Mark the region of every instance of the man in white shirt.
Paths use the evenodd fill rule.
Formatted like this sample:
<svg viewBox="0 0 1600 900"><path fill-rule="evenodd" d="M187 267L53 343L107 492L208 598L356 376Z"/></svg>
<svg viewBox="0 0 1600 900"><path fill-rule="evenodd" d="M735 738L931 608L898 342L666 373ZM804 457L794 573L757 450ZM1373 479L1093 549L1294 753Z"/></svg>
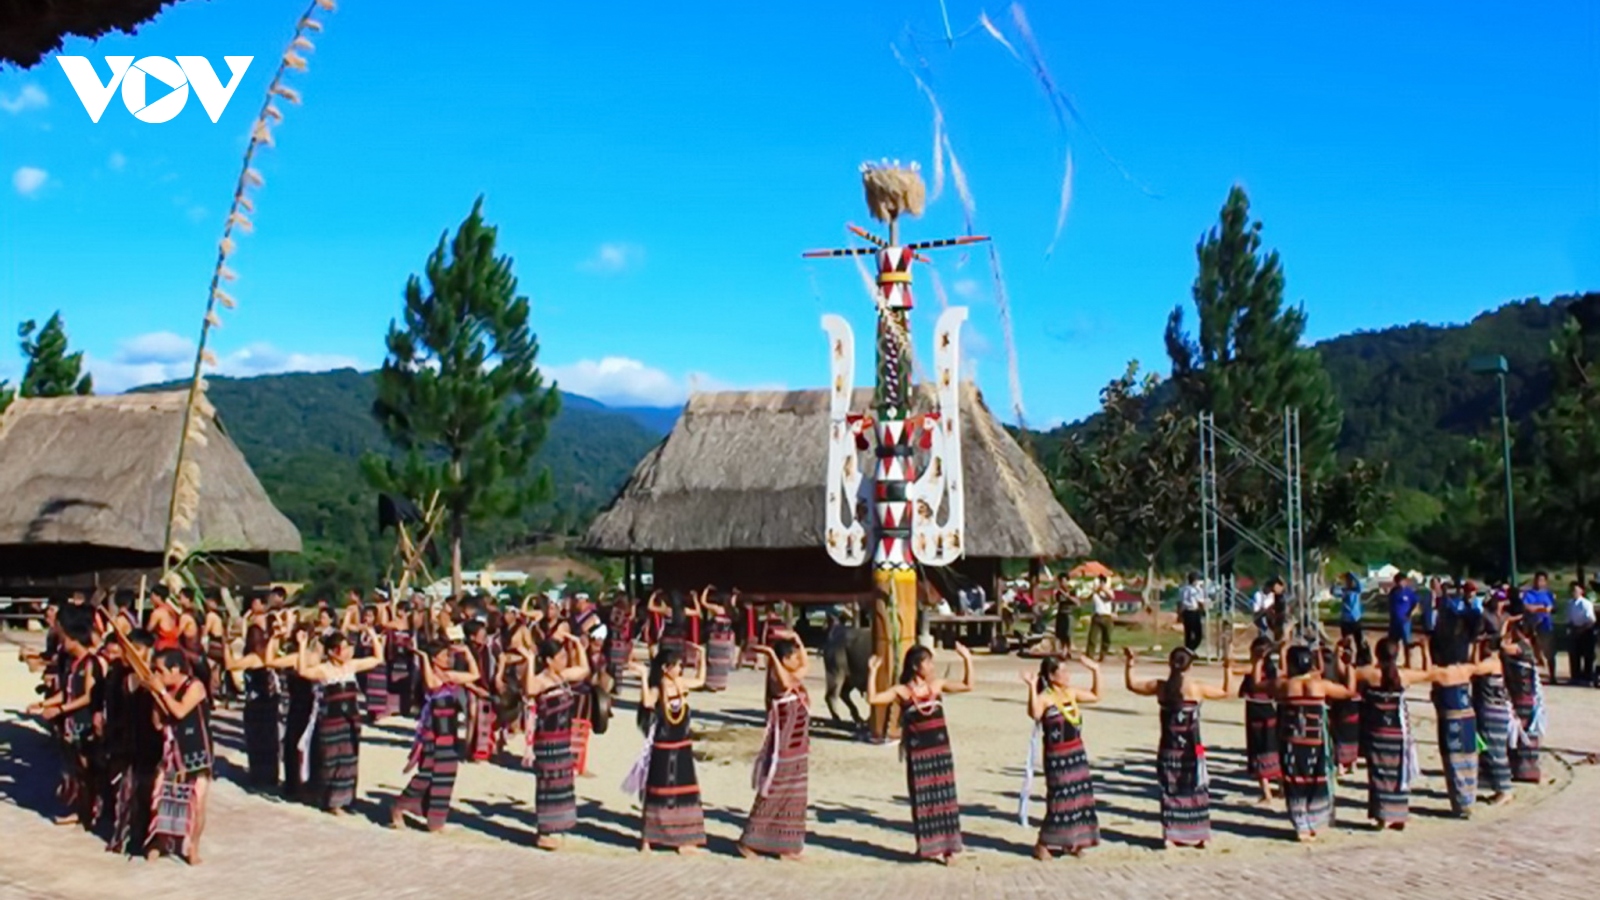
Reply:
<svg viewBox="0 0 1600 900"><path fill-rule="evenodd" d="M1205 592L1198 573L1189 573L1186 584L1179 590L1179 610L1184 630L1184 646L1192 652L1198 650L1204 639L1204 612L1206 605Z"/></svg>
<svg viewBox="0 0 1600 900"><path fill-rule="evenodd" d="M1568 608L1568 626L1569 654L1571 662L1571 677L1575 684L1593 684L1595 677L1596 628L1597 622L1596 611L1593 601L1587 597L1583 585L1575 582L1572 586L1572 596Z"/></svg>
<svg viewBox="0 0 1600 900"><path fill-rule="evenodd" d="M1086 644L1086 654L1102 662L1110 648L1111 637L1114 620L1114 594L1110 587L1108 578L1102 574L1097 580L1092 592L1092 614Z"/></svg>

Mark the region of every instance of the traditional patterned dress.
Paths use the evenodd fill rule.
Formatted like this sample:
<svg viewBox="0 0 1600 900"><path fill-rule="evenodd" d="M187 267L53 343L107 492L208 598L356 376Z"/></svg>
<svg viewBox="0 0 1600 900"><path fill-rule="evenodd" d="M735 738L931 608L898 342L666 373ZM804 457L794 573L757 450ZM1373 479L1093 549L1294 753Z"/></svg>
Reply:
<svg viewBox="0 0 1600 900"><path fill-rule="evenodd" d="M308 740L307 736L314 735L313 727L317 712L319 687L314 683L300 676L291 669L284 674L287 679L287 705L283 738L283 787L286 795L295 796L307 788L311 776L319 770L312 757L317 745L315 740Z"/></svg>
<svg viewBox="0 0 1600 900"><path fill-rule="evenodd" d="M1341 768L1351 768L1361 755L1361 702L1357 699L1349 700L1332 700L1328 702L1328 716L1332 737L1335 764Z"/></svg>
<svg viewBox="0 0 1600 900"><path fill-rule="evenodd" d="M715 616L711 621L707 648L706 675L705 688L710 691L722 691L726 689L728 678L735 663L738 651L731 618L725 614Z"/></svg>
<svg viewBox="0 0 1600 900"><path fill-rule="evenodd" d="M704 845L705 841L704 819L694 761L690 731L691 712L685 698L679 697L659 703L649 752L648 767L644 790L644 840L650 844L675 847Z"/></svg>
<svg viewBox="0 0 1600 900"><path fill-rule="evenodd" d="M1511 743L1513 711L1503 675L1497 674L1476 676L1473 681L1474 705L1481 747L1479 755L1479 784L1493 794L1503 793L1512 789L1512 773L1509 756Z"/></svg>
<svg viewBox="0 0 1600 900"><path fill-rule="evenodd" d="M257 788L274 787L278 784L279 755L281 742L279 731L279 700L273 671L262 667L245 670L243 678L244 686L243 727L250 785Z"/></svg>
<svg viewBox="0 0 1600 900"><path fill-rule="evenodd" d="M355 803L359 762L360 723L361 719L358 687L353 677L346 676L340 679L323 683L322 705L316 725L316 745L320 758L320 777L318 787L319 807L328 811L348 809Z"/></svg>
<svg viewBox="0 0 1600 900"><path fill-rule="evenodd" d="M1281 757L1276 700L1264 684L1258 684L1252 674L1246 676L1240 692L1245 701L1246 749L1249 774L1256 779L1274 783L1282 777Z"/></svg>
<svg viewBox="0 0 1600 900"><path fill-rule="evenodd" d="M1300 697L1290 699L1279 706L1279 717L1283 741L1282 763L1284 796L1290 817L1298 834L1314 834L1324 830L1331 824L1334 809L1331 778L1330 735L1327 728L1328 705L1323 698Z"/></svg>
<svg viewBox="0 0 1600 900"><path fill-rule="evenodd" d="M358 682L365 699L365 721L370 724L388 715L389 700L388 675L387 667L382 664L374 668L358 674ZM374 656L377 648L370 634L364 631L355 636L355 658L370 658Z"/></svg>
<svg viewBox="0 0 1600 900"><path fill-rule="evenodd" d="M1363 692L1363 735L1369 780L1368 817L1383 826L1404 825L1409 819L1409 793L1415 768L1415 752L1407 713L1405 691L1386 691L1368 687Z"/></svg>
<svg viewBox="0 0 1600 900"><path fill-rule="evenodd" d="M1436 685L1433 690L1433 699L1438 717L1440 751L1444 761L1444 772L1452 809L1458 815L1466 816L1475 802L1478 771L1477 731L1470 684L1444 686Z"/></svg>
<svg viewBox="0 0 1600 900"><path fill-rule="evenodd" d="M155 701L150 693L133 683L131 677L121 682L121 708L125 711L123 727L119 734L118 759L121 764L115 774L115 805L112 834L107 846L108 851L128 856L144 856L149 843L155 803L155 785L162 765L165 746L165 733L153 728Z"/></svg>
<svg viewBox="0 0 1600 900"><path fill-rule="evenodd" d="M171 722L165 727L163 756L153 793L154 804L148 839L151 847L167 853L188 856L196 822L194 806L194 787L197 780L211 778L213 758L206 703L201 702L181 720ZM172 695L180 698L196 680L190 678Z"/></svg>
<svg viewBox="0 0 1600 900"><path fill-rule="evenodd" d="M396 801L397 810L425 817L430 830L440 830L446 825L460 758L458 735L461 711L460 691L454 684L445 684L426 697L418 718L417 734L406 770L416 769L405 789Z"/></svg>
<svg viewBox="0 0 1600 900"><path fill-rule="evenodd" d="M908 787L918 856L925 859L940 859L963 851L963 845L952 751L941 699L936 696L920 698L913 692L912 699L902 702L902 751L906 764Z"/></svg>
<svg viewBox="0 0 1600 900"><path fill-rule="evenodd" d="M84 827L91 827L98 815L99 797L94 792L92 773L98 753L94 724L95 706L90 703L58 719L58 732L62 742L62 765L57 788L57 797L68 809L78 814ZM64 702L68 703L89 697L90 692L89 680L91 673L98 679L102 676L98 657L87 653L82 658L70 661L61 682Z"/></svg>
<svg viewBox="0 0 1600 900"><path fill-rule="evenodd" d="M771 698L763 747L757 758L752 777L756 798L740 839L740 845L755 852L780 856L794 856L803 852L806 835L806 815L808 802L809 698L804 685Z"/></svg>
<svg viewBox="0 0 1600 900"><path fill-rule="evenodd" d="M632 623L623 605L619 603L613 609L610 619L606 648L606 666L611 677L616 681L620 681L631 660L634 643L632 631Z"/></svg>
<svg viewBox="0 0 1600 900"><path fill-rule="evenodd" d="M1539 748L1543 730L1544 709L1540 677L1532 654L1527 652L1517 656L1503 655L1504 678L1507 691L1516 715L1509 754L1512 777L1517 782L1538 783L1541 779L1540 754Z"/></svg>
<svg viewBox="0 0 1600 900"><path fill-rule="evenodd" d="M536 777L536 806L538 829L540 836L564 833L575 828L577 821L575 786L575 755L573 751L573 714L576 703L576 695L570 686L565 681L540 693L532 702L534 729L531 739Z"/></svg>
<svg viewBox="0 0 1600 900"><path fill-rule="evenodd" d="M390 631L385 644L388 663L386 703L385 716L394 715L410 716L416 707L417 680L412 655L413 640L410 630L396 629Z"/></svg>
<svg viewBox="0 0 1600 900"><path fill-rule="evenodd" d="M1198 702L1185 700L1176 705L1162 704L1160 712L1162 729L1157 761L1161 798L1161 812L1164 840L1177 844L1196 844L1209 841L1211 832L1209 813L1209 787L1199 726L1200 706Z"/></svg>
<svg viewBox="0 0 1600 900"><path fill-rule="evenodd" d="M496 745L496 720L492 681L496 656L491 647L487 643L472 647L471 652L476 656L480 674L480 685L488 695L469 694L466 701L473 705L473 714L469 719L468 748L470 752L470 762L488 761L493 755Z"/></svg>
<svg viewBox="0 0 1600 900"><path fill-rule="evenodd" d="M1099 832L1092 781L1086 750L1081 737L1081 713L1075 703L1053 703L1046 708L1037 729L1042 735L1047 787L1047 811L1038 833L1037 844L1052 851L1076 853L1099 844ZM1031 776L1033 765L1031 750L1027 773ZM1024 788L1024 797L1031 793L1030 785Z"/></svg>

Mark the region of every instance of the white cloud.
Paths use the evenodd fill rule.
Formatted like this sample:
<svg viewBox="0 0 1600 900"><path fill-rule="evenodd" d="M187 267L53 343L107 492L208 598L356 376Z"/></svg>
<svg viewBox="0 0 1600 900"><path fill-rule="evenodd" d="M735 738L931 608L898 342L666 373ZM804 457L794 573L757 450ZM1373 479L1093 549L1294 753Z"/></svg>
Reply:
<svg viewBox="0 0 1600 900"><path fill-rule="evenodd" d="M154 332L133 337L123 342L111 359L105 360L86 354L85 365L94 376L97 389L106 392L118 392L142 385L186 378L192 373L195 348L192 340L170 332ZM208 370L216 374L240 377L298 371L326 371L345 367L360 368L359 360L338 354L315 354L284 351L269 343L258 342L221 356L218 367Z"/></svg>
<svg viewBox="0 0 1600 900"><path fill-rule="evenodd" d="M15 115L31 109L43 108L48 105L48 97L44 90L34 84L29 84L23 86L17 94L11 94L0 92L0 111Z"/></svg>
<svg viewBox="0 0 1600 900"><path fill-rule="evenodd" d="M556 381L561 390L593 399L612 406L673 406L684 403L691 392L735 389L734 385L700 372L691 372L680 378L632 358L612 356L594 360L582 360L566 365L545 366L542 370L547 379ZM748 389L783 389L783 384L756 385Z"/></svg>
<svg viewBox="0 0 1600 900"><path fill-rule="evenodd" d="M23 166L14 171L12 178L12 183L16 191L24 197L34 197L49 179L48 171L39 168L28 166Z"/></svg>
<svg viewBox="0 0 1600 900"><path fill-rule="evenodd" d="M108 166L114 171L121 171L126 167L127 159L123 153L113 151L108 160Z"/></svg>
<svg viewBox="0 0 1600 900"><path fill-rule="evenodd" d="M579 264L579 268L584 271L602 274L613 274L637 267L643 262L644 254L643 248L634 244L614 242L607 242L600 245L593 256Z"/></svg>
<svg viewBox="0 0 1600 900"><path fill-rule="evenodd" d="M981 292L980 282L970 278L962 278L955 281L952 286L952 292L957 296L963 299L970 300L978 298Z"/></svg>

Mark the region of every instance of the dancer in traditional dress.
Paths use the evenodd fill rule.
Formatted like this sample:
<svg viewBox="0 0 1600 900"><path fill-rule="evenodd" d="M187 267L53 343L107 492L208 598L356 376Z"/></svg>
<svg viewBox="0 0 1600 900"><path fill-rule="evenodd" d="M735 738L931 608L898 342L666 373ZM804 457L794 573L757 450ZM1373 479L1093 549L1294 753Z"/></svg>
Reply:
<svg viewBox="0 0 1600 900"><path fill-rule="evenodd" d="M538 643L535 659L529 661L524 688L534 725L529 739L536 776L536 806L539 848L553 851L561 847L561 837L576 826L575 757L573 745L573 715L577 700L573 685L587 680L591 673L582 640L564 629L557 638L548 638Z"/></svg>
<svg viewBox="0 0 1600 900"><path fill-rule="evenodd" d="M1034 848L1034 856L1041 861L1050 860L1052 852L1065 852L1075 857L1100 842L1090 765L1082 739L1080 705L1100 702L1100 667L1085 656L1078 660L1091 672L1092 682L1088 691L1072 687L1065 665L1057 657L1042 658L1037 674L1022 672L1022 680L1028 687L1028 714L1036 723L1025 768L1025 779L1021 794L1019 818L1025 827L1036 753L1042 741L1047 789L1047 807Z"/></svg>
<svg viewBox="0 0 1600 900"><path fill-rule="evenodd" d="M630 665L634 646L635 623L634 618L634 602L625 593L619 592L613 600L608 619L608 636L606 648L606 668L614 684L619 681Z"/></svg>
<svg viewBox="0 0 1600 900"><path fill-rule="evenodd" d="M209 698L213 703L229 701L236 698L231 676L226 667L227 652L230 647L226 620L222 614L222 606L220 595L207 591L204 602L196 599L194 611L203 641L203 652L205 657Z"/></svg>
<svg viewBox="0 0 1600 900"><path fill-rule="evenodd" d="M1182 647L1173 650L1168 659L1169 671L1166 679L1134 680L1135 658L1131 649L1125 648L1125 687L1134 694L1159 697L1162 729L1157 761L1161 795L1161 816L1166 846L1192 846L1203 849L1210 840L1209 788L1204 749L1200 733L1200 706L1203 701L1226 699L1232 696L1232 668L1225 664L1220 688L1187 676L1195 655Z"/></svg>
<svg viewBox="0 0 1600 900"><path fill-rule="evenodd" d="M212 777L213 756L207 710L205 684L194 676L188 656L175 648L157 653L152 677L144 684L155 700L164 741L162 762L155 786L155 814L150 826L151 847L162 852L182 856L191 866L200 864L200 841L205 823L206 802Z"/></svg>
<svg viewBox="0 0 1600 900"><path fill-rule="evenodd" d="M1298 841L1314 841L1322 831L1331 825L1334 811L1335 761L1330 754L1331 739L1329 718L1329 702L1355 698L1355 671L1348 656L1338 662L1343 669L1344 684L1325 678L1315 653L1308 646L1290 647L1287 656L1287 677L1276 684L1279 700L1279 720L1282 737L1283 790L1288 810Z"/></svg>
<svg viewBox="0 0 1600 900"><path fill-rule="evenodd" d="M127 856L145 856L149 850L150 827L155 800L154 789L164 750L164 733L155 728L156 702L137 674L138 668L149 668L153 652L154 636L143 629L133 629L126 635L131 654L115 680L108 685L107 738L111 750L110 771L116 785L111 838L107 844L107 851Z"/></svg>
<svg viewBox="0 0 1600 900"><path fill-rule="evenodd" d="M307 662L321 661L321 647L312 640L309 626L295 624L292 620L280 619L277 633L268 646L268 667L282 671L281 687L285 698L281 709L285 724L282 734L282 793L288 799L302 799L308 796L314 777L320 768L313 756L317 747L314 735L317 709L320 704L321 687L303 676L298 669L303 658ZM277 655L279 642L286 641L284 656Z"/></svg>
<svg viewBox="0 0 1600 900"><path fill-rule="evenodd" d="M654 844L675 847L680 854L697 853L705 842L704 817L695 767L690 726L691 714L687 694L703 685L705 675L703 663L691 677L684 674L682 660L674 649L660 647L646 672L641 672L640 723L647 736L643 752L624 782L623 791L642 795L643 815L641 852L649 852Z"/></svg>
<svg viewBox="0 0 1600 900"><path fill-rule="evenodd" d="M1337 774L1352 774L1361 751L1361 700L1353 694L1350 698L1329 698L1327 704L1328 728L1332 739L1333 759ZM1335 670L1342 666L1358 668L1371 665L1371 652L1364 640L1354 637L1339 639L1336 651L1325 650L1321 657L1324 671ZM1336 681L1343 680L1342 676L1332 679Z"/></svg>
<svg viewBox="0 0 1600 900"><path fill-rule="evenodd" d="M1472 682L1474 710L1479 738L1479 785L1491 793L1490 802L1496 806L1512 800L1512 775L1509 756L1512 740L1514 711L1506 688L1499 640L1483 635L1474 644L1474 661L1479 665Z"/></svg>
<svg viewBox="0 0 1600 900"><path fill-rule="evenodd" d="M1273 686L1278 676L1279 666L1277 647L1270 637L1258 636L1251 644L1251 659L1248 667L1235 673L1243 676L1238 695L1245 701L1246 755L1249 774L1256 779L1262 794L1260 805L1271 805L1275 800L1275 787L1282 775L1276 699Z"/></svg>
<svg viewBox="0 0 1600 900"><path fill-rule="evenodd" d="M763 854L786 859L799 858L805 847L808 791L809 727L809 698L804 682L809 666L808 653L797 635L789 632L760 648L767 658L767 724L762 748L756 759L752 780L757 795L738 843L739 852L748 858Z"/></svg>
<svg viewBox="0 0 1600 900"><path fill-rule="evenodd" d="M352 643L341 633L335 631L323 641L324 662L312 664L302 647L298 670L302 677L322 687L322 697L315 724L315 742L321 774L317 786L317 802L320 808L335 815L350 811L355 801L358 782L361 716L356 676L383 663L382 636L370 635L379 651L375 656L354 660Z"/></svg>
<svg viewBox="0 0 1600 900"><path fill-rule="evenodd" d="M257 789L277 788L281 741L280 736L279 698L275 671L268 666L270 636L258 625L250 625L246 632L243 655L235 657L230 646L224 656L224 668L228 673L241 672L244 682L243 728L250 785Z"/></svg>
<svg viewBox="0 0 1600 900"><path fill-rule="evenodd" d="M60 658L65 668L57 680L58 690L27 709L28 714L39 716L54 726L61 745L62 765L56 796L68 812L54 820L59 825L81 824L85 828L92 828L101 798L97 779L94 775L98 753L94 723L96 686L103 673L95 652L92 617L82 614L62 614L53 630L58 637Z"/></svg>
<svg viewBox="0 0 1600 900"><path fill-rule="evenodd" d="M1377 643L1375 665L1357 668L1355 676L1362 702L1362 740L1368 773L1369 785L1367 815L1377 829L1403 830L1408 822L1410 788L1419 771L1416 748L1407 710L1406 691L1412 684L1431 681L1429 672L1404 669L1400 667L1401 645L1395 638L1384 638Z"/></svg>
<svg viewBox="0 0 1600 900"><path fill-rule="evenodd" d="M378 664L360 674L358 682L365 700L365 720L369 725L387 716L389 704L387 646L382 642L378 610L373 606L359 607L358 620L354 628L345 632L354 644L356 659L377 658Z"/></svg>
<svg viewBox="0 0 1600 900"><path fill-rule="evenodd" d="M1515 713L1509 755L1512 777L1516 782L1535 783L1541 782L1540 741L1545 731L1546 713L1537 642L1540 638L1535 619L1524 618L1517 621L1503 643L1500 656L1507 692Z"/></svg>
<svg viewBox="0 0 1600 900"><path fill-rule="evenodd" d="M905 656L899 682L884 690L871 693L868 701L874 706L899 705L901 714L902 752L906 763L907 779L918 856L948 865L963 846L953 756L942 703L943 694L972 691L973 665L970 651L959 642L955 648L963 663L963 679L956 683L937 677L932 651L921 645L910 647ZM876 685L881 660L874 655L869 662L867 685Z"/></svg>
<svg viewBox="0 0 1600 900"><path fill-rule="evenodd" d="M1467 661L1464 647L1446 646L1443 665L1432 669L1429 676L1433 684L1433 701L1437 715L1440 752L1443 759L1447 790L1453 812L1463 818L1468 817L1475 802L1478 776L1478 730L1472 699L1472 680L1479 672L1479 665Z"/></svg>
<svg viewBox="0 0 1600 900"><path fill-rule="evenodd" d="M699 605L707 621L706 666L707 676L706 689L715 692L726 691L728 678L736 662L738 650L729 605L713 602L715 587L708 585L701 594ZM732 596L736 599L737 593L736 589Z"/></svg>
<svg viewBox="0 0 1600 900"><path fill-rule="evenodd" d="M461 718L463 689L476 683L480 677L472 653L460 654L466 669L457 672L454 665L457 655L447 643L427 643L414 651L416 668L421 674L425 692L423 707L418 717L416 738L404 771L416 770L391 810L391 827L404 828L404 817L408 814L424 818L429 831L437 833L445 829L460 759L459 729Z"/></svg>

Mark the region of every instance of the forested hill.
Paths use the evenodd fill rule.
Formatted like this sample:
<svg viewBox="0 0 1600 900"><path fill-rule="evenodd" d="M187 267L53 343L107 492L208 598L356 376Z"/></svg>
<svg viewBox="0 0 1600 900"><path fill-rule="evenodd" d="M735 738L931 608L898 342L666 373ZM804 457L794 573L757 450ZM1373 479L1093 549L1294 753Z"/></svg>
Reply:
<svg viewBox="0 0 1600 900"><path fill-rule="evenodd" d="M1463 458L1469 438L1491 434L1499 411L1496 379L1469 371L1469 361L1473 356L1502 355L1509 361L1508 396L1512 420L1525 429L1548 397L1551 385L1551 340L1557 336L1572 304L1600 304L1600 292L1557 298L1548 303L1535 299L1512 302L1461 325L1438 326L1419 324L1340 336L1317 344L1345 412L1340 452L1387 463L1397 485L1432 491L1449 481L1451 464Z"/></svg>
<svg viewBox="0 0 1600 900"><path fill-rule="evenodd" d="M364 583L387 562L393 537L379 538L376 531L376 495L359 472L359 459L369 451L387 452L388 445L370 412L376 389L373 375L347 369L322 373L300 373L242 378L210 377L208 395L232 440L240 447L276 504L300 528L307 550L303 560L286 560L290 576L334 583ZM469 554L487 554L542 532L563 532L580 527L615 494L639 460L665 435L677 411L651 408L613 409L586 397L562 394L562 410L552 424L538 462L550 468L557 494L553 502L529 514L523 522L476 530Z"/></svg>

